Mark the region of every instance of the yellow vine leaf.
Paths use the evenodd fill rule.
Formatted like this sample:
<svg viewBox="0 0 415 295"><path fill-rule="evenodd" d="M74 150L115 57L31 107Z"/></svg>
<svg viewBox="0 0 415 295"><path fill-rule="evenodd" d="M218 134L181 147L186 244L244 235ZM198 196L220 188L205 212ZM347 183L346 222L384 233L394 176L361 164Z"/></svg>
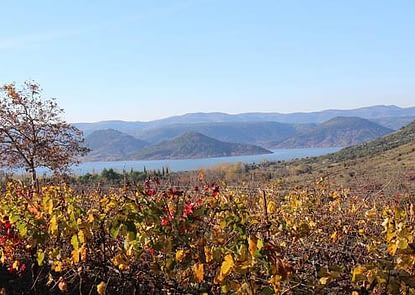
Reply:
<svg viewBox="0 0 415 295"><path fill-rule="evenodd" d="M5 263L6 257L3 250L4 249L0 249L1 253L1 257L0 260L3 265Z"/></svg>
<svg viewBox="0 0 415 295"><path fill-rule="evenodd" d="M83 230L79 230L78 235L79 242L83 244L84 242L85 244L85 235Z"/></svg>
<svg viewBox="0 0 415 295"><path fill-rule="evenodd" d="M128 270L129 269L129 265L127 264L122 264L124 263L120 264L119 263L118 268L123 271L125 270Z"/></svg>
<svg viewBox="0 0 415 295"><path fill-rule="evenodd" d="M225 220L222 220L219 224L219 225L222 230L226 228L227 224Z"/></svg>
<svg viewBox="0 0 415 295"><path fill-rule="evenodd" d="M104 295L106 291L106 283L102 281L96 286L97 292L100 295Z"/></svg>
<svg viewBox="0 0 415 295"><path fill-rule="evenodd" d="M62 262L60 261L54 261L52 267L52 269L56 272L62 272L63 266Z"/></svg>
<svg viewBox="0 0 415 295"><path fill-rule="evenodd" d="M53 276L52 276L50 272L48 275L48 280L46 284L47 286L51 286L54 282Z"/></svg>
<svg viewBox="0 0 415 295"><path fill-rule="evenodd" d="M193 265L193 269L194 275L196 282L200 283L203 282L204 276L204 265L201 263L197 263Z"/></svg>
<svg viewBox="0 0 415 295"><path fill-rule="evenodd" d="M182 249L178 250L177 249L175 256L175 257L178 262L182 262L184 258L185 254L184 250Z"/></svg>
<svg viewBox="0 0 415 295"><path fill-rule="evenodd" d="M320 284L322 285L326 285L328 283L329 279L329 277L321 277L319 280Z"/></svg>
<svg viewBox="0 0 415 295"><path fill-rule="evenodd" d="M87 257L87 249L84 244L79 250L81 258L82 261L86 261Z"/></svg>
<svg viewBox="0 0 415 295"><path fill-rule="evenodd" d="M399 240L398 238L397 244L398 248L402 250L404 250L408 248L409 244L408 245L408 240L404 238L400 238Z"/></svg>
<svg viewBox="0 0 415 295"><path fill-rule="evenodd" d="M80 259L79 258L79 254L80 254L78 249L74 249L73 251L72 249L72 261L74 264L78 264Z"/></svg>
<svg viewBox="0 0 415 295"><path fill-rule="evenodd" d="M20 264L18 260L15 260L12 265L12 269L17 271L19 268Z"/></svg>
<svg viewBox="0 0 415 295"><path fill-rule="evenodd" d="M212 248L211 248L207 246L206 247L205 245L204 250L206 261L208 263L213 260L213 252Z"/></svg>
<svg viewBox="0 0 415 295"><path fill-rule="evenodd" d="M220 271L216 276L214 279L214 283L217 284L221 283L230 272L234 265L234 261L232 256L233 255L229 254L227 255L226 255L223 262L222 263Z"/></svg>
<svg viewBox="0 0 415 295"><path fill-rule="evenodd" d="M387 252L392 256L394 256L396 254L398 247L398 243L392 243L390 244L389 244L387 248Z"/></svg>
<svg viewBox="0 0 415 295"><path fill-rule="evenodd" d="M335 231L331 234L330 238L331 238L333 242L336 242L338 239L337 231Z"/></svg>
<svg viewBox="0 0 415 295"><path fill-rule="evenodd" d="M391 231L387 231L386 235L386 239L388 243L389 242L393 240L396 236L396 233Z"/></svg>
<svg viewBox="0 0 415 295"><path fill-rule="evenodd" d="M134 245L130 244L132 245L129 245L127 250L126 253L127 256L132 256L134 253Z"/></svg>
<svg viewBox="0 0 415 295"><path fill-rule="evenodd" d="M113 264L121 270L128 270L129 268L129 266L127 258L122 254L117 254L112 260Z"/></svg>
<svg viewBox="0 0 415 295"><path fill-rule="evenodd" d="M282 279L283 278L279 275L276 274L272 276L268 281L272 286L274 288L274 292L277 294L281 293L280 292L280 287Z"/></svg>
<svg viewBox="0 0 415 295"><path fill-rule="evenodd" d="M221 266L221 273L225 276L229 273L234 265L234 264L233 256L230 254L227 255L226 255L223 262Z"/></svg>
<svg viewBox="0 0 415 295"><path fill-rule="evenodd" d="M267 209L268 213L272 213L271 214L276 212L277 207L274 201L269 201L267 205Z"/></svg>
<svg viewBox="0 0 415 295"><path fill-rule="evenodd" d="M257 245L258 239L254 236L250 236L248 239L248 243L249 251L252 257L253 255L254 257L256 250L257 252Z"/></svg>
<svg viewBox="0 0 415 295"><path fill-rule="evenodd" d="M357 212L357 208L356 208L355 204L352 204L352 208L350 210L351 213L356 213Z"/></svg>
<svg viewBox="0 0 415 295"><path fill-rule="evenodd" d="M43 206L44 212L45 210L48 214L52 214L53 210L53 200L48 197L45 197L43 200Z"/></svg>
<svg viewBox="0 0 415 295"><path fill-rule="evenodd" d="M58 229L58 225L56 215L53 215L50 221L49 230L49 232L53 235L57 233Z"/></svg>
<svg viewBox="0 0 415 295"><path fill-rule="evenodd" d="M365 212L365 217L368 219L375 219L377 215L377 211L376 207L373 207L373 208Z"/></svg>
<svg viewBox="0 0 415 295"><path fill-rule="evenodd" d="M362 266L358 265L360 266L355 267L352 271L352 281L353 283L363 278L364 278L364 274L366 271L367 270L366 267Z"/></svg>
<svg viewBox="0 0 415 295"><path fill-rule="evenodd" d="M238 260L239 261L246 261L248 258L248 247L245 245L241 245L239 249L238 255L239 253Z"/></svg>

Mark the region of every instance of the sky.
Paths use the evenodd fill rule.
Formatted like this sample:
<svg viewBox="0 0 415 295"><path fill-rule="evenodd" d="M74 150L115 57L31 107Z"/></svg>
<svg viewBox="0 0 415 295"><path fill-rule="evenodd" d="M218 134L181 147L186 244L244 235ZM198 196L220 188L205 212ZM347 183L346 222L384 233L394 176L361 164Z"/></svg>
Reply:
<svg viewBox="0 0 415 295"><path fill-rule="evenodd" d="M138 1L82 0L42 1L21 0L2 2L0 13L0 84L14 82L19 86L26 80L34 80L40 84L45 98L55 97L65 112L64 118L70 122L90 122L106 120L148 121L193 112L221 112L232 113L255 112L278 112L285 113L331 109L347 109L381 104L405 107L415 106L415 1L411 0L249 0L166 0Z"/></svg>

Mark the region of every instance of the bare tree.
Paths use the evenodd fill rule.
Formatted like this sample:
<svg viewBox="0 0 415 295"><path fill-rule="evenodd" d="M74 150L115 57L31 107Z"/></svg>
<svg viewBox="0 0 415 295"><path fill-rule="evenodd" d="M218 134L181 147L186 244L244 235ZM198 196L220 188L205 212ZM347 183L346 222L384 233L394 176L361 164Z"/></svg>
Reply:
<svg viewBox="0 0 415 295"><path fill-rule="evenodd" d="M45 167L50 169L54 172L62 172L67 170L71 165L79 162L79 157L86 154L89 150L81 144L83 144L83 135L81 131L60 118L64 110L59 108L55 99L42 99L41 90L38 84L32 81L26 81L21 89L17 89L15 84L6 84L0 87L0 166L14 168L25 168L31 175L33 185L37 182L36 168L41 167Z"/></svg>

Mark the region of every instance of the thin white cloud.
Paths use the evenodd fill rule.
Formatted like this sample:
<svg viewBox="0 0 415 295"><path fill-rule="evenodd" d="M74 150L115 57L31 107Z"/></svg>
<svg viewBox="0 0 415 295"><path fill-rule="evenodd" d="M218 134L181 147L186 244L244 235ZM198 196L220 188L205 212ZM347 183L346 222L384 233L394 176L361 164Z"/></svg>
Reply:
<svg viewBox="0 0 415 295"><path fill-rule="evenodd" d="M8 38L4 38L0 37L0 50L25 48L35 46L53 41L72 37L95 31L103 30L111 28L114 29L128 25L128 24L142 20L157 19L163 18L167 16L172 15L196 5L206 2L210 2L213 0L201 0L197 1L191 0L183 0L183 1L145 11L141 11L128 17L121 18L111 21L106 20L106 21L100 24L91 25L87 27L76 29L69 29L53 30L45 32L31 34L27 34Z"/></svg>

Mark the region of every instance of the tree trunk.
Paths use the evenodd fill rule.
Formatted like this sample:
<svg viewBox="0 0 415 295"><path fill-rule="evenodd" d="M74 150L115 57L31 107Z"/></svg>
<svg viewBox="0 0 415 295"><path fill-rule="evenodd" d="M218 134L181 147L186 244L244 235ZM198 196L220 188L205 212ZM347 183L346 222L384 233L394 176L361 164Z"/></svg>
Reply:
<svg viewBox="0 0 415 295"><path fill-rule="evenodd" d="M31 178L31 183L33 187L34 188L38 188L37 178L36 169L33 167L30 168Z"/></svg>

